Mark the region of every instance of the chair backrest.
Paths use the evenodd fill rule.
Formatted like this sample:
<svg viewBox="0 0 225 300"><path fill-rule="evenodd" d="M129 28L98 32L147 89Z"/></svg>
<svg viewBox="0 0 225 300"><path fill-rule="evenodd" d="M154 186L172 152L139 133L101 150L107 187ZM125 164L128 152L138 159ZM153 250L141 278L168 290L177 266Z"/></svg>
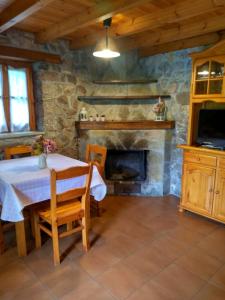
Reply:
<svg viewBox="0 0 225 300"><path fill-rule="evenodd" d="M69 201L76 200L77 198L81 199L81 206L83 210L86 210L87 205L87 201L89 201L90 193L90 187L92 176L93 165L91 162L90 164L86 166L72 167L64 170L58 171L54 171L56 170L52 169L50 174L51 182L51 216L55 221L56 219L56 209L59 203L60 204L65 203ZM82 187L71 189L62 193L57 193L57 181L79 177L81 176L86 176L85 183L83 187Z"/></svg>
<svg viewBox="0 0 225 300"><path fill-rule="evenodd" d="M32 147L28 145L19 145L11 147L6 147L4 150L5 155L5 159L10 159L15 155L28 154L32 154Z"/></svg>
<svg viewBox="0 0 225 300"><path fill-rule="evenodd" d="M103 175L104 173L105 164L107 152L107 148L106 147L93 144L87 144L86 151L86 162L92 162L96 165L98 169L100 174Z"/></svg>

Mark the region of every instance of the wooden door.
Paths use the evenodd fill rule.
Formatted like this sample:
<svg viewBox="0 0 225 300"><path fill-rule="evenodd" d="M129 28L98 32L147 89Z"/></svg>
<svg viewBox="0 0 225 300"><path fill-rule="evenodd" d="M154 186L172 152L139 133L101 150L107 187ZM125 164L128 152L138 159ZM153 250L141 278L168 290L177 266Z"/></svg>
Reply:
<svg viewBox="0 0 225 300"><path fill-rule="evenodd" d="M225 169L218 169L217 174L215 189L214 203L213 210L213 216L217 219L222 221L225 222Z"/></svg>
<svg viewBox="0 0 225 300"><path fill-rule="evenodd" d="M215 177L215 169L210 167L206 167L203 165L192 163L184 163L183 175L182 198L182 206L195 212L206 215L211 215L212 213L213 197Z"/></svg>

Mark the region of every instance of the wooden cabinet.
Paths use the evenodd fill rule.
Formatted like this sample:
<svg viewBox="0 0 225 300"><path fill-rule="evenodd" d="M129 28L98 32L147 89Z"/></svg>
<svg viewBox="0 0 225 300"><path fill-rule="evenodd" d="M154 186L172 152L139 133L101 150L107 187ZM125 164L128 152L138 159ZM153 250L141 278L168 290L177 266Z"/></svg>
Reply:
<svg viewBox="0 0 225 300"><path fill-rule="evenodd" d="M225 169L218 169L217 174L216 182L215 187L214 197L213 216L216 219L225 223Z"/></svg>
<svg viewBox="0 0 225 300"><path fill-rule="evenodd" d="M224 223L225 223L225 158L222 157L223 152L221 151L210 150L188 146L181 146L184 150L183 176L182 177L182 194L180 207L180 211L188 210Z"/></svg>
<svg viewBox="0 0 225 300"><path fill-rule="evenodd" d="M187 145L179 145L178 147L184 150L183 161L182 192L180 207L180 211L188 210L215 220L221 222L225 223L225 151L201 147L197 145L199 141L198 137L199 133L199 117L202 109L225 109L225 73L224 69L225 65L225 39L214 46L203 51L190 54L192 58L192 79L190 93L188 133Z"/></svg>
<svg viewBox="0 0 225 300"><path fill-rule="evenodd" d="M213 191L215 179L215 169L201 165L193 163L184 163L183 176L183 206L192 210L196 211L201 214L207 215L211 215L212 211L213 197Z"/></svg>

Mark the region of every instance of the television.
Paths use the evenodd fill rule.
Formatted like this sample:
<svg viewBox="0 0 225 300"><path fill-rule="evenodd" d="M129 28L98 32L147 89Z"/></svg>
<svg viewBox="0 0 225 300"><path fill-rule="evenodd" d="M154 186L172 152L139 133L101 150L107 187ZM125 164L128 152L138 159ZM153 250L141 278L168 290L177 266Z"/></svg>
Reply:
<svg viewBox="0 0 225 300"><path fill-rule="evenodd" d="M214 148L224 150L225 148L225 109L201 109L199 113L198 129L197 136L197 144L206 147Z"/></svg>

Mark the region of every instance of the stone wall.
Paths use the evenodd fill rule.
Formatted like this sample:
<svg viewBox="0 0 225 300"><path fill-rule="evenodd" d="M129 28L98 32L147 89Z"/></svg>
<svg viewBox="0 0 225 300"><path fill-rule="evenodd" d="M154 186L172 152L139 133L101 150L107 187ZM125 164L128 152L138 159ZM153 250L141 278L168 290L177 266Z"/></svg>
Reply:
<svg viewBox="0 0 225 300"><path fill-rule="evenodd" d="M139 59L136 53L132 52L110 62L104 62L100 65L99 61L90 63L89 68L95 66L94 71L89 69L89 73L85 77L85 71L81 75L83 78L83 86L82 93L85 95L136 95L159 94L170 94L172 99L166 100L167 110L167 118L176 121L176 128L167 134L166 145L164 168L164 183L167 182L164 186L170 186L169 190L161 188L153 179L154 188L151 183L146 191L153 195L157 189L162 192L180 195L181 179L182 151L176 148L177 144L186 143L188 117L189 99L191 72L191 60L188 54L194 51L201 51L203 48L188 49L141 59ZM104 103L100 101L94 101L78 102L78 113L83 105L90 115L105 114L107 119L112 120L153 119L154 115L151 109L158 99L146 101L105 101ZM123 85L100 85L91 83L89 78L96 79L131 79L144 78L147 77L158 79L158 82L153 84ZM105 137L104 143L108 143L109 137L115 139L115 134L103 132L91 131L92 132L82 136L83 140L98 141L100 135ZM160 148L164 148L164 143L162 143ZM80 149L83 149L83 143ZM139 135L143 135L140 131Z"/></svg>
<svg viewBox="0 0 225 300"><path fill-rule="evenodd" d="M165 93L171 95L171 100L165 100L168 108L167 117L176 121L176 129L171 131L162 147L165 154L164 173L164 181L169 188L160 188L161 192L179 195L180 191L181 165L181 151L176 149L176 145L186 142L190 79L191 73L191 61L187 54L195 49L174 52L147 58L139 59L135 51L124 54L119 58L109 61L94 58L90 50L74 51L69 51L69 44L63 40L44 45L36 44L34 37L31 33L25 33L15 30L7 31L8 44L13 46L59 54L62 59L62 64L57 65L40 62L33 64L34 78L35 85L34 90L35 94L38 130L44 130L47 136L55 139L58 145L59 152L72 157L78 157L79 139L74 127L74 121L78 119L81 107L85 106L88 111L89 115L104 114L109 120L140 119L153 119L152 105L157 101L108 101L104 102L96 101L83 102L77 100L77 95L139 95ZM130 79L145 78L146 76L158 79L158 83L141 85L99 85L91 83L93 79ZM82 151L88 136L93 140L96 134L102 136L107 134L107 139L110 133L104 132L91 131L82 137L80 142ZM156 185L145 189L151 194L159 186L159 180L153 180ZM0 149L7 143L0 139ZM147 138L151 142L153 131ZM30 142L21 138L19 142ZM161 134L156 132L154 138ZM145 133L139 132L140 137ZM8 140L7 144L13 142Z"/></svg>
<svg viewBox="0 0 225 300"><path fill-rule="evenodd" d="M47 137L55 139L60 153L73 157L77 157L77 143L75 137L75 130L74 126L75 116L77 112L77 107L76 90L79 86L75 73L74 55L73 52L69 51L69 44L64 41L57 41L57 42L45 45L36 44L33 34L29 33L24 33L17 30L11 30L7 32L8 42L7 40L7 45L18 47L22 47L27 49L44 51L61 55L62 60L62 64L57 65L42 62L33 64L34 91L36 106L37 129L44 132ZM19 143L24 144L32 142L33 138L23 138L0 140L0 152L6 145L17 144Z"/></svg>
<svg viewBox="0 0 225 300"><path fill-rule="evenodd" d="M171 144L171 154L169 170L170 170L170 193L180 196L182 164L182 150L175 148L179 144L186 143L187 139L188 112L189 108L190 87L191 73L191 59L188 54L194 51L199 51L203 50L203 47L199 48L190 49L163 54L141 59L140 62L141 66L145 69L148 75L158 78L157 89L159 93L166 91L172 96L171 101L167 101L168 111L168 118L176 121L176 127L173 133Z"/></svg>

